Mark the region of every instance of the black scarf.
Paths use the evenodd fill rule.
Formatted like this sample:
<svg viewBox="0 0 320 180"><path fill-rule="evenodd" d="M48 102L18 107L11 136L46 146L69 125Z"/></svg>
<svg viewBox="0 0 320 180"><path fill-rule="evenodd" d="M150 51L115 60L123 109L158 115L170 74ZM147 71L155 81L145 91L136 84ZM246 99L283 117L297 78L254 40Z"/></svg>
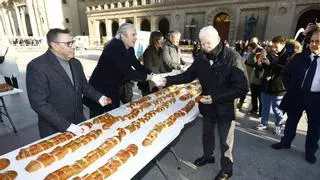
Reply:
<svg viewBox="0 0 320 180"><path fill-rule="evenodd" d="M223 46L222 42L220 42L211 52L207 53L203 52L202 55L202 59L209 62L211 60L213 60L213 63L216 63L218 60L218 58L222 51L224 47Z"/></svg>

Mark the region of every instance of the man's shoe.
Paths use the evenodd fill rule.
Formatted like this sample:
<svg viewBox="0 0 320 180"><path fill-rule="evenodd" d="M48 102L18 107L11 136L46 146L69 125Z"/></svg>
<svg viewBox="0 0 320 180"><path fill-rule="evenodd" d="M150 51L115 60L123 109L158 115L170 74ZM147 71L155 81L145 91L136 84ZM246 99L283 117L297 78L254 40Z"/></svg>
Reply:
<svg viewBox="0 0 320 180"><path fill-rule="evenodd" d="M314 154L306 154L305 157L306 161L310 162L308 163L314 164L316 162L316 158Z"/></svg>
<svg viewBox="0 0 320 180"><path fill-rule="evenodd" d="M287 149L291 148L291 145L284 144L280 142L278 143L272 144L271 146L272 148L277 150L282 149Z"/></svg>
<svg viewBox="0 0 320 180"><path fill-rule="evenodd" d="M232 172L229 172L227 173L223 171L220 171L218 175L216 176L214 180L226 180L230 179L231 175L232 177Z"/></svg>
<svg viewBox="0 0 320 180"><path fill-rule="evenodd" d="M194 165L198 166L202 166L209 163L211 164L215 163L215 157L213 156L209 158L203 157L201 157L195 160Z"/></svg>

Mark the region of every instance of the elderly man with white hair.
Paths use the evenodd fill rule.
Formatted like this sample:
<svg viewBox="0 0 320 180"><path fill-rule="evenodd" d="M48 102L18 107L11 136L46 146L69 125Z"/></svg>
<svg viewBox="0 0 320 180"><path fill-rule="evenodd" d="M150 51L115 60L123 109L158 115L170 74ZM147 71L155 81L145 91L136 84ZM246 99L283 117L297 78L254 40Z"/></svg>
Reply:
<svg viewBox="0 0 320 180"><path fill-rule="evenodd" d="M178 31L170 31L169 33L169 37L165 43L164 42L162 53L164 63L165 71L167 72L171 72L174 70L178 70L182 69L181 63L182 64L183 63L181 60L181 50L179 46L180 36L181 38L181 33Z"/></svg>
<svg viewBox="0 0 320 180"><path fill-rule="evenodd" d="M134 25L130 23L123 23L119 28L115 37L107 44L102 53L89 81L89 82L95 89L108 97L112 98L112 104L102 107L98 104L85 98L85 105L89 106L90 110L90 117L93 117L116 108L120 106L120 89L121 83L125 80L131 80L140 81L153 80L157 76L151 75L151 71L140 64L135 55L134 48L133 48L137 39L137 35L136 30Z"/></svg>
<svg viewBox="0 0 320 180"><path fill-rule="evenodd" d="M235 99L246 95L248 88L248 82L245 67L240 55L235 51L227 47L220 40L219 34L214 27L210 25L202 28L199 33L199 38L201 42L201 52L196 56L192 65L183 73L178 75L165 77L162 81L165 85L188 83L198 78L202 87L202 97L199 103L199 108L200 112L203 116L203 148L204 154L194 162L195 165L202 166L206 164L215 162L214 152L215 146L215 138L214 131L216 124L218 127L218 132L220 140L220 144L221 156L220 160L221 166L221 170L215 178L219 180L228 179L232 176L233 168L233 158L232 154L234 138L235 121L235 106L234 108Z"/></svg>

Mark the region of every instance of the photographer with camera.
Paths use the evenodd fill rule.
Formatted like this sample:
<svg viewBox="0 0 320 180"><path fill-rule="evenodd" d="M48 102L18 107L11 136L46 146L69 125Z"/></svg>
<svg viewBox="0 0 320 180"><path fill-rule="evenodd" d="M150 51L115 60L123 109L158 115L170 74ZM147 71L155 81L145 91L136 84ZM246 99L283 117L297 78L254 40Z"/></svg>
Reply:
<svg viewBox="0 0 320 180"><path fill-rule="evenodd" d="M283 96L286 92L282 79L283 79L282 74L284 68L288 61L289 54L288 53L285 46L286 42L285 38L281 36L277 36L272 39L272 52L267 54L266 51L262 51L258 61L261 65L263 69L262 82L262 110L261 123L257 127L258 130L263 130L267 128L268 124L269 117L270 111L270 106L272 106L272 109L275 115L275 127L274 132L277 136L281 134L281 127L283 123L283 112L279 108L279 106Z"/></svg>

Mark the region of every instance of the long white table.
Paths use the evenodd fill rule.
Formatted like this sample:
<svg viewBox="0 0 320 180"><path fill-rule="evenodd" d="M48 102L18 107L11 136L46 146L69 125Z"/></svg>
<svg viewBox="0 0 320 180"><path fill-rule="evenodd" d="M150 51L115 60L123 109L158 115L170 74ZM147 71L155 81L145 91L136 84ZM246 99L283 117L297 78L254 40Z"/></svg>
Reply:
<svg viewBox="0 0 320 180"><path fill-rule="evenodd" d="M15 88L12 90L4 92L0 92L0 104L1 102L0 107L0 122L3 122L2 114L3 115L7 117L9 121L12 126L15 133L17 132L17 130L10 116L8 110L7 112L7 108L5 102L3 98L5 96L21 93L24 92L20 89Z"/></svg>
<svg viewBox="0 0 320 180"><path fill-rule="evenodd" d="M171 105L166 111L159 113L134 133L124 136L120 144L117 145L105 155L83 171L78 176L83 176L88 173L91 173L103 165L120 150L125 148L130 144L136 144L139 149L137 155L130 159L113 174L107 179L118 180L127 180L132 178L136 174L152 160L178 136L185 125L195 119L199 112L198 110L197 103L187 115L179 119L170 127L163 130L159 136L153 143L152 145L146 147L142 145L142 142L154 125L167 119L170 115L184 107L189 100L185 101L180 101L178 95L176 98L176 103ZM132 120L128 120L126 121L116 122L110 129L104 130L102 135L94 141L72 153L64 157L62 160L55 162L46 168L41 169L35 172L31 173L24 170L27 164L32 160L36 159L38 155L18 161L15 158L18 153L20 148L1 156L0 158L8 158L12 164L5 170L14 170L18 172L17 178L22 180L29 179L37 180L38 179L43 179L50 173L66 165L71 164L85 156L89 152L96 148L108 138L117 135L117 128L124 127L132 122ZM111 114L116 116L127 114L131 111L124 105L109 112ZM136 119L142 116L147 112L155 108L151 107L140 113ZM97 124L91 129L102 129L102 124ZM40 154L52 151L55 148L53 147ZM67 142L58 145L65 145ZM53 135L46 138L46 139L52 137ZM36 143L44 139L34 142ZM92 121L91 119L87 121Z"/></svg>

